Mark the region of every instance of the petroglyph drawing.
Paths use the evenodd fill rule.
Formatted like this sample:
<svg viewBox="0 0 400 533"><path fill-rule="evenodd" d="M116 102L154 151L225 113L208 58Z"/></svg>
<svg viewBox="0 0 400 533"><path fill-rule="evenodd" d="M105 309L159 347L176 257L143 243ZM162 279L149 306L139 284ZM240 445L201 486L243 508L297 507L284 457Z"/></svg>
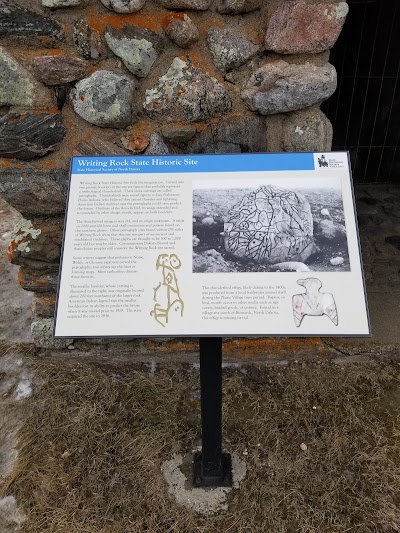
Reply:
<svg viewBox="0 0 400 533"><path fill-rule="evenodd" d="M153 299L155 303L153 309L150 314L158 323L165 327L168 323L171 312L178 313L183 317L184 303L181 298L176 273L181 267L181 261L176 254L160 254L157 259L156 264L156 270L161 269L161 280L156 287L153 288L154 292Z"/></svg>
<svg viewBox="0 0 400 533"><path fill-rule="evenodd" d="M300 194L269 185L265 185L244 196L241 201L232 207L229 212L224 224L225 250L237 258L249 259L259 264L272 264L284 261L305 261L316 249L313 238L313 219L310 206L306 199Z"/></svg>
<svg viewBox="0 0 400 533"><path fill-rule="evenodd" d="M328 316L333 323L337 326L338 324L338 317L336 304L333 295L330 293L324 293L320 292L323 283L317 278L309 278L297 280L297 284L304 286L307 292L294 295L292 299L293 310L295 325L299 328L305 315L314 316L320 316L324 315Z"/></svg>

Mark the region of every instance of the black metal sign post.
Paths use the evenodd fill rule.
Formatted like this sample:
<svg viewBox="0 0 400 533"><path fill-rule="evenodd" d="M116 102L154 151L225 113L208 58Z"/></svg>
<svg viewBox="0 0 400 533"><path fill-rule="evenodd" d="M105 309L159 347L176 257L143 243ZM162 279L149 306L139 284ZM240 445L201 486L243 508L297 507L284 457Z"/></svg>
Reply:
<svg viewBox="0 0 400 533"><path fill-rule="evenodd" d="M201 400L202 436L202 451L194 453L193 462L193 486L198 487L232 486L231 456L226 453L222 453L222 337L202 337L200 341L200 366Z"/></svg>

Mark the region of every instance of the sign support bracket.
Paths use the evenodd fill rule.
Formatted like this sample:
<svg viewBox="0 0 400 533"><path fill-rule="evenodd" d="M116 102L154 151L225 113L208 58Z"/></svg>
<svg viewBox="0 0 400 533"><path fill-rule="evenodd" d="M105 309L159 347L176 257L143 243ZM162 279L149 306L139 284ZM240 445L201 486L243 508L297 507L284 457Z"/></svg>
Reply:
<svg viewBox="0 0 400 533"><path fill-rule="evenodd" d="M230 454L222 453L222 337L200 337L200 372L201 396L202 442L202 452L196 452L193 457L193 487L225 487L232 486L232 471Z"/></svg>

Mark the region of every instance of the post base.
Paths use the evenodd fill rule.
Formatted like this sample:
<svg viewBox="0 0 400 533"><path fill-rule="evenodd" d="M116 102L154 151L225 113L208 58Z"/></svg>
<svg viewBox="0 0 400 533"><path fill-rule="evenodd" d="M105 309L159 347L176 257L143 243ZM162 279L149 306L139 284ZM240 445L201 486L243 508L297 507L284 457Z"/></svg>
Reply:
<svg viewBox="0 0 400 533"><path fill-rule="evenodd" d="M202 452L194 452L192 464L193 466L193 487L232 487L232 463L230 454L226 453L222 453L222 468L220 468L216 465L215 471L213 473L210 468L207 473L204 473L202 465Z"/></svg>

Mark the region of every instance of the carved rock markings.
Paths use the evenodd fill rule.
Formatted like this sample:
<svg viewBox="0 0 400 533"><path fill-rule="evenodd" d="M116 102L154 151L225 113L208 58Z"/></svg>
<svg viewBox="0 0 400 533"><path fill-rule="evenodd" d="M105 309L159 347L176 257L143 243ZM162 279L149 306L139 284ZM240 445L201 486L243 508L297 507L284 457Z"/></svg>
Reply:
<svg viewBox="0 0 400 533"><path fill-rule="evenodd" d="M117 56L121 58L128 70L139 77L143 77L147 76L153 64L157 58L163 47L164 43L161 37L152 31L130 25L126 25L120 30L116 29L111 26L107 26L105 34L105 38L109 47Z"/></svg>
<svg viewBox="0 0 400 533"><path fill-rule="evenodd" d="M307 63L302 65L290 64L284 61L278 61L264 65L254 72L250 78L245 89L242 93L242 97L250 109L264 115L288 112L319 104L333 94L337 85L337 77L335 68L328 63L321 67Z"/></svg>
<svg viewBox="0 0 400 533"><path fill-rule="evenodd" d="M38 77L40 80L48 85L61 85L67 83L69 83L82 78L87 74L88 66L84 61L77 58L62 56L41 56L34 59L33 63L38 72Z"/></svg>
<svg viewBox="0 0 400 533"><path fill-rule="evenodd" d="M55 151L65 135L65 131L61 116L58 114L45 114L47 113L22 115L15 113L9 113L0 119L0 157L13 158L24 160L28 160L43 156L51 152Z"/></svg>
<svg viewBox="0 0 400 533"><path fill-rule="evenodd" d="M53 105L53 98L49 90L41 84L24 68L10 55L6 52L4 48L0 47L0 107L5 105L43 108L48 107Z"/></svg>
<svg viewBox="0 0 400 533"><path fill-rule="evenodd" d="M135 84L130 78L116 74L110 71L100 70L94 73L89 77L78 82L70 94L70 98L75 112L85 120L100 127L121 128L127 127L131 123L132 117L131 105Z"/></svg>
<svg viewBox="0 0 400 533"><path fill-rule="evenodd" d="M304 262L316 249L313 238L313 220L309 203L302 195L291 191L280 189L271 185L261 186L258 190L244 196L241 201L232 207L228 213L224 225L224 240L226 251L230 253L237 258L254 261L259 264L272 264L289 261L299 261Z"/></svg>
<svg viewBox="0 0 400 533"><path fill-rule="evenodd" d="M318 53L331 48L337 40L349 9L346 2L309 4L302 0L286 0L273 14L270 21L265 39L265 45L267 49L283 54L314 53Z"/></svg>
<svg viewBox="0 0 400 533"><path fill-rule="evenodd" d="M99 0L105 7L118 13L131 13L139 11L144 5L146 0Z"/></svg>
<svg viewBox="0 0 400 533"><path fill-rule="evenodd" d="M60 40L64 40L64 34L61 26L49 18L24 8L10 0L0 0L0 36L4 35L9 37L20 36L47 36L54 37Z"/></svg>
<svg viewBox="0 0 400 533"><path fill-rule="evenodd" d="M229 110L231 106L231 100L228 92L224 86L201 69L193 67L190 63L176 57L165 75L161 77L155 87L146 91L144 109L150 117L166 119L172 121L187 120L188 122L207 119Z"/></svg>
<svg viewBox="0 0 400 533"><path fill-rule="evenodd" d="M215 65L223 72L229 71L242 65L257 53L259 49L255 44L231 30L213 27L208 31L207 40Z"/></svg>

